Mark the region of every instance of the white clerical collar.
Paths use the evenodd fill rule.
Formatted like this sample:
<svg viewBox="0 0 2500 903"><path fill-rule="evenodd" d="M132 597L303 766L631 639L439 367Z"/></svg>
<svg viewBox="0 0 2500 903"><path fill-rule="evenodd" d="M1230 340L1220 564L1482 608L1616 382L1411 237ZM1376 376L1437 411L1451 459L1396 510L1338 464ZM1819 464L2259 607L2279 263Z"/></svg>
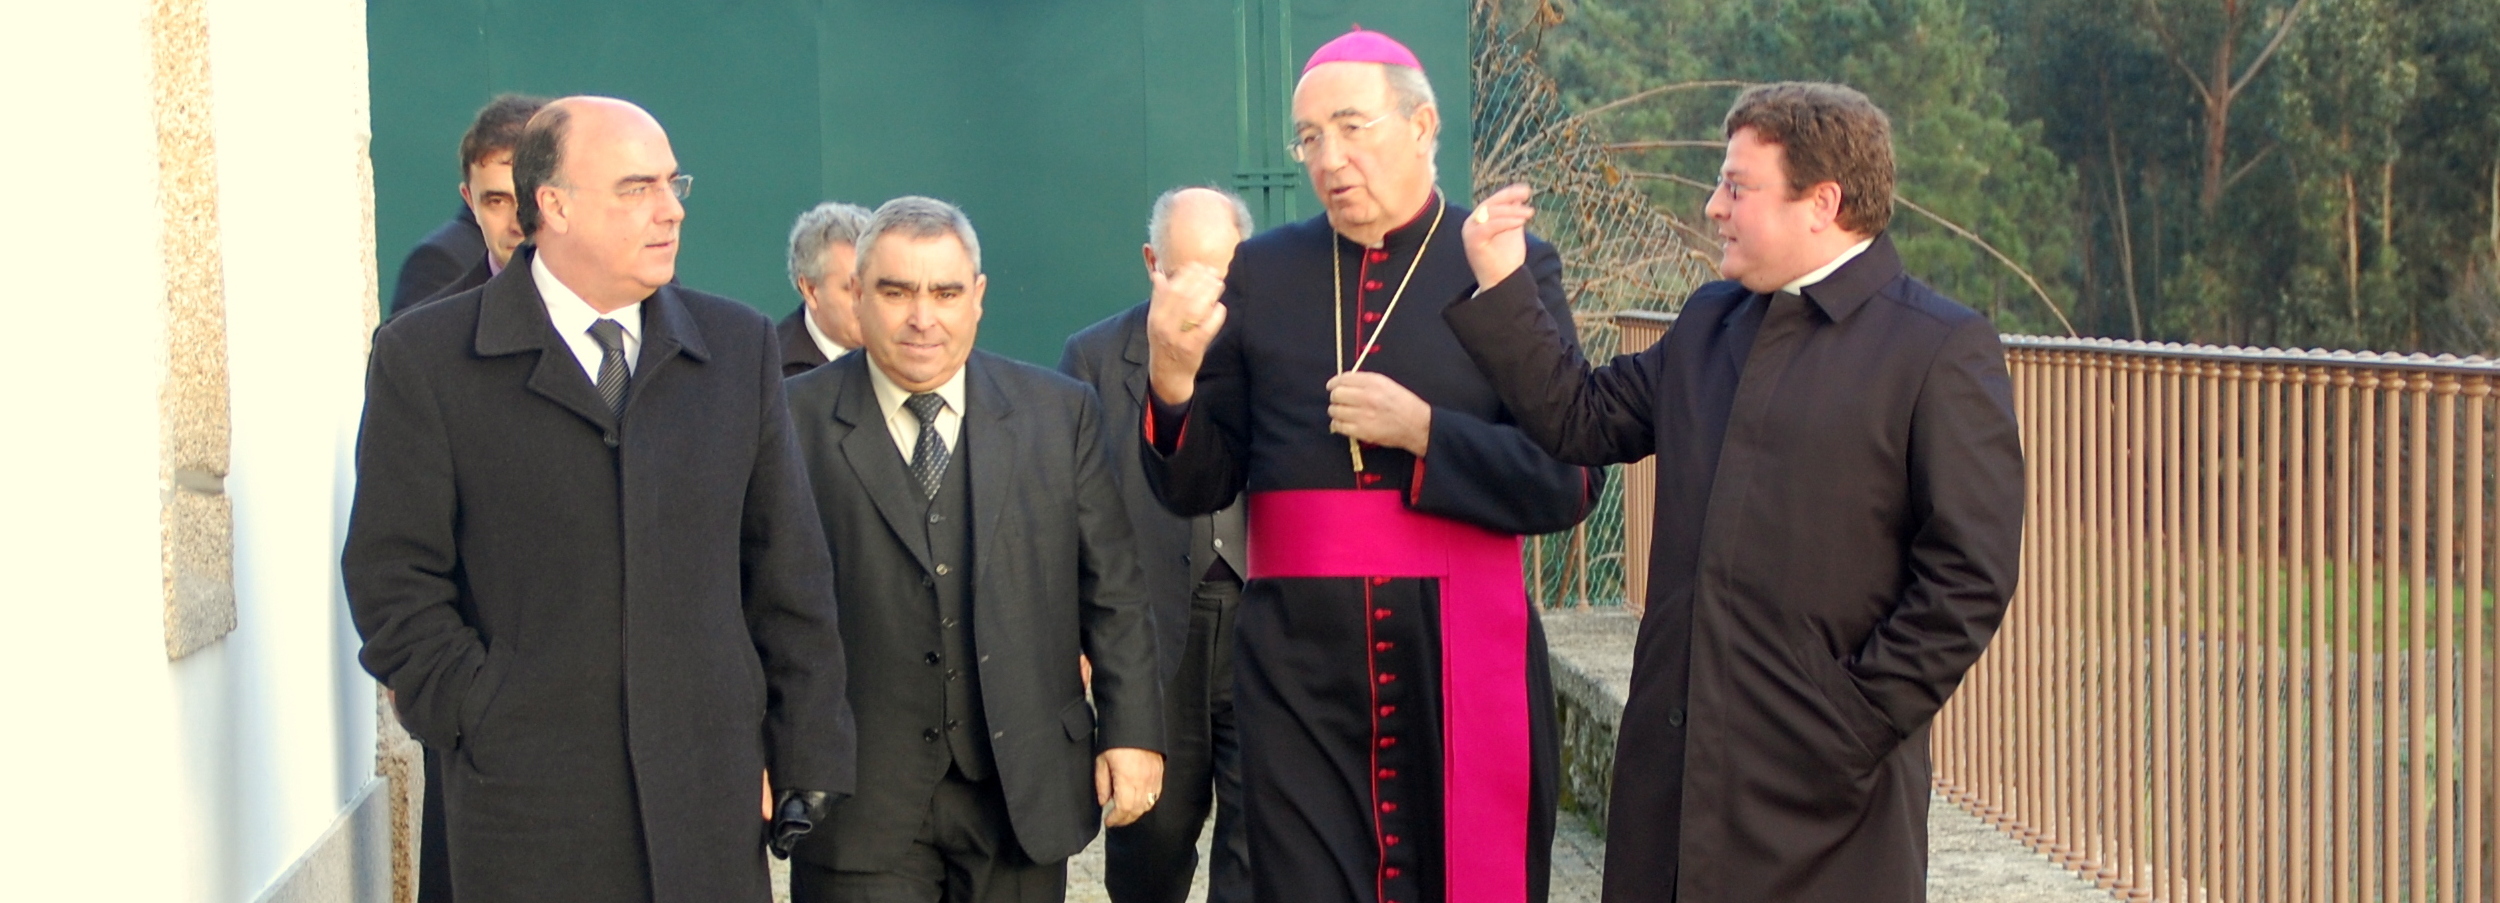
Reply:
<svg viewBox="0 0 2500 903"><path fill-rule="evenodd" d="M800 317L805 329L825 359L829 361L839 358L850 350L832 339L823 332L814 320L811 312L802 310Z"/></svg>
<svg viewBox="0 0 2500 903"><path fill-rule="evenodd" d="M1845 250L1826 264L1783 286L1781 291L1791 294L1800 294L1804 288L1818 283L1829 277L1835 271L1871 247L1874 239L1870 238L1861 241Z"/></svg>
<svg viewBox="0 0 2500 903"><path fill-rule="evenodd" d="M891 420L913 393L897 385L872 358L868 363L868 369L881 412ZM968 360L965 366L958 368L947 380L934 390L952 411L960 417L965 412L964 399L964 376L968 368Z"/></svg>

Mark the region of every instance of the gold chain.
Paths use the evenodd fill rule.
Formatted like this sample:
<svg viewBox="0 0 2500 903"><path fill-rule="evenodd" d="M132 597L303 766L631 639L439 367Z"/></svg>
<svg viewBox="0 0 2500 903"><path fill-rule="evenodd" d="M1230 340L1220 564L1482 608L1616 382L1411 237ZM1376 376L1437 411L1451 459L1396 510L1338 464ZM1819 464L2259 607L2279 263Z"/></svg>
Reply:
<svg viewBox="0 0 2500 903"><path fill-rule="evenodd" d="M1336 246L1337 235L1332 228L1330 255L1332 264L1332 290L1334 294L1334 349L1337 375L1360 371L1379 336L1383 332L1429 247L1446 212L1446 199L1440 198L1436 192L1435 199L1439 202L1434 217L1425 237L1372 333L1372 338L1357 355L1352 367L1347 367L1344 360L1345 344L1344 338L1345 318L1343 307L1341 257ZM1358 473L1365 471L1359 440L1348 435L1347 439L1353 470ZM1361 333L1359 323L1356 331L1359 338Z"/></svg>

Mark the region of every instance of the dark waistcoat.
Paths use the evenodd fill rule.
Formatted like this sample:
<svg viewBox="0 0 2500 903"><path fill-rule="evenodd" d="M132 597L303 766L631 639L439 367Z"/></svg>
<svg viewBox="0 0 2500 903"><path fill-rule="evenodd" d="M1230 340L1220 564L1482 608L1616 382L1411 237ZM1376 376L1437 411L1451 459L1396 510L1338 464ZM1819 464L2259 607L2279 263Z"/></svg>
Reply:
<svg viewBox="0 0 2500 903"><path fill-rule="evenodd" d="M973 632L971 508L960 443L942 476L939 491L929 504L926 537L936 573L932 578L940 647L940 666L933 677L942 684L944 737L954 767L971 780L985 780L994 773L988 722L982 709L977 653Z"/></svg>

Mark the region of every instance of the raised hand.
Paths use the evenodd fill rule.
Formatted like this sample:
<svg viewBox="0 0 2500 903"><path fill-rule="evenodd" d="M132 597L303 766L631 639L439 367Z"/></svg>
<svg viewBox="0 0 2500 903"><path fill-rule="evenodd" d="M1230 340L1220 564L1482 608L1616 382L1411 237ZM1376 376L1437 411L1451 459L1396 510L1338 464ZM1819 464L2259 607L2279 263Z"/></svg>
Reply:
<svg viewBox="0 0 2500 903"><path fill-rule="evenodd" d="M1172 273L1150 272L1153 288L1146 327L1151 351L1150 373L1154 394L1167 405L1181 405L1193 398L1196 376L1207 350L1224 323L1229 309L1220 301L1224 286L1222 272L1203 264L1189 262Z"/></svg>
<svg viewBox="0 0 2500 903"><path fill-rule="evenodd" d="M1466 255L1477 280L1479 292L1489 288L1507 278L1524 264L1526 257L1525 228L1536 212L1530 204L1533 192L1526 184L1513 184L1484 199L1467 219L1462 234Z"/></svg>

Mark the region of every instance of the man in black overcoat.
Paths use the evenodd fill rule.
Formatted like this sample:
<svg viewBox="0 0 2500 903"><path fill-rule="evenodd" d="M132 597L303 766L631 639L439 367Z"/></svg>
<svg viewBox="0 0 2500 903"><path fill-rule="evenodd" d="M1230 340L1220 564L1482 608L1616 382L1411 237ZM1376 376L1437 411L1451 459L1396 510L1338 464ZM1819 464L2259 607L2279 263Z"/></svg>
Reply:
<svg viewBox="0 0 2500 903"><path fill-rule="evenodd" d="M1058 903L1065 894L1066 862L1103 824L1126 825L1155 804L1162 776L1162 722L1154 643L1129 524L1100 425L1103 414L1090 388L1056 373L973 350L984 292L977 235L959 209L928 198L904 197L881 206L858 241L862 350L789 380L789 404L834 565L859 741L858 791L800 845L791 870L794 901L1001 903ZM1093 662L1090 705L1079 656Z"/></svg>
<svg viewBox="0 0 2500 903"><path fill-rule="evenodd" d="M511 172L513 150L526 123L546 102L543 98L504 93L481 108L460 141L459 152L462 180L457 189L463 204L458 214L428 235L403 261L389 311L391 317L424 303L478 287L501 271L524 238L517 220L517 201Z"/></svg>
<svg viewBox="0 0 2500 903"><path fill-rule="evenodd" d="M765 901L770 891L763 860L770 789L804 801L851 791L854 752L829 565L787 416L770 322L743 304L670 285L687 185L660 126L636 106L604 98L566 98L541 111L524 133L514 161L522 222L535 244L483 288L420 307L376 333L343 574L367 669L390 689L402 724L442 756L453 893L462 901Z"/></svg>
<svg viewBox="0 0 2500 903"><path fill-rule="evenodd" d="M1113 903L1183 903L1198 865L1197 841L1211 811L1216 817L1206 898L1215 903L1248 903L1250 892L1248 841L1242 825L1240 739L1232 698L1232 648L1247 561L1243 507L1237 500L1212 514L1186 518L1171 515L1151 493L1137 448L1150 373L1146 322L1151 302L1142 302L1074 334L1067 342L1059 370L1093 386L1105 404L1105 442L1115 455L1155 621L1166 703L1166 771L1161 802L1134 824L1106 831L1104 883ZM1167 190L1152 207L1144 256L1147 272L1169 278L1192 264L1220 272L1228 268L1236 246L1253 231L1251 214L1240 198L1215 187Z"/></svg>
<svg viewBox="0 0 2500 903"><path fill-rule="evenodd" d="M789 237L788 270L794 287L799 293L803 304L778 323L777 333L783 349L783 371L785 378L810 370L859 347L861 340L854 310L857 298L855 243L871 212L854 204L826 201L804 212L794 223Z"/></svg>
<svg viewBox="0 0 2500 903"><path fill-rule="evenodd" d="M1561 459L1595 465L1657 456L1656 520L1650 585L1615 762L1604 891L1607 901L1830 901L1912 903L1924 900L1930 767L1927 726L1991 639L2016 582L2026 476L2002 349L1990 322L1907 275L1886 233L1894 174L1887 117L1860 93L1837 85L1786 83L1749 89L1726 117L1727 158L1707 209L1722 244L1721 281L1696 289L1664 341L1592 371L1532 290L1546 274L1525 252L1528 190L1517 186L1492 196L1466 232L1471 252L1504 257L1509 276L1444 315L1530 436Z"/></svg>

